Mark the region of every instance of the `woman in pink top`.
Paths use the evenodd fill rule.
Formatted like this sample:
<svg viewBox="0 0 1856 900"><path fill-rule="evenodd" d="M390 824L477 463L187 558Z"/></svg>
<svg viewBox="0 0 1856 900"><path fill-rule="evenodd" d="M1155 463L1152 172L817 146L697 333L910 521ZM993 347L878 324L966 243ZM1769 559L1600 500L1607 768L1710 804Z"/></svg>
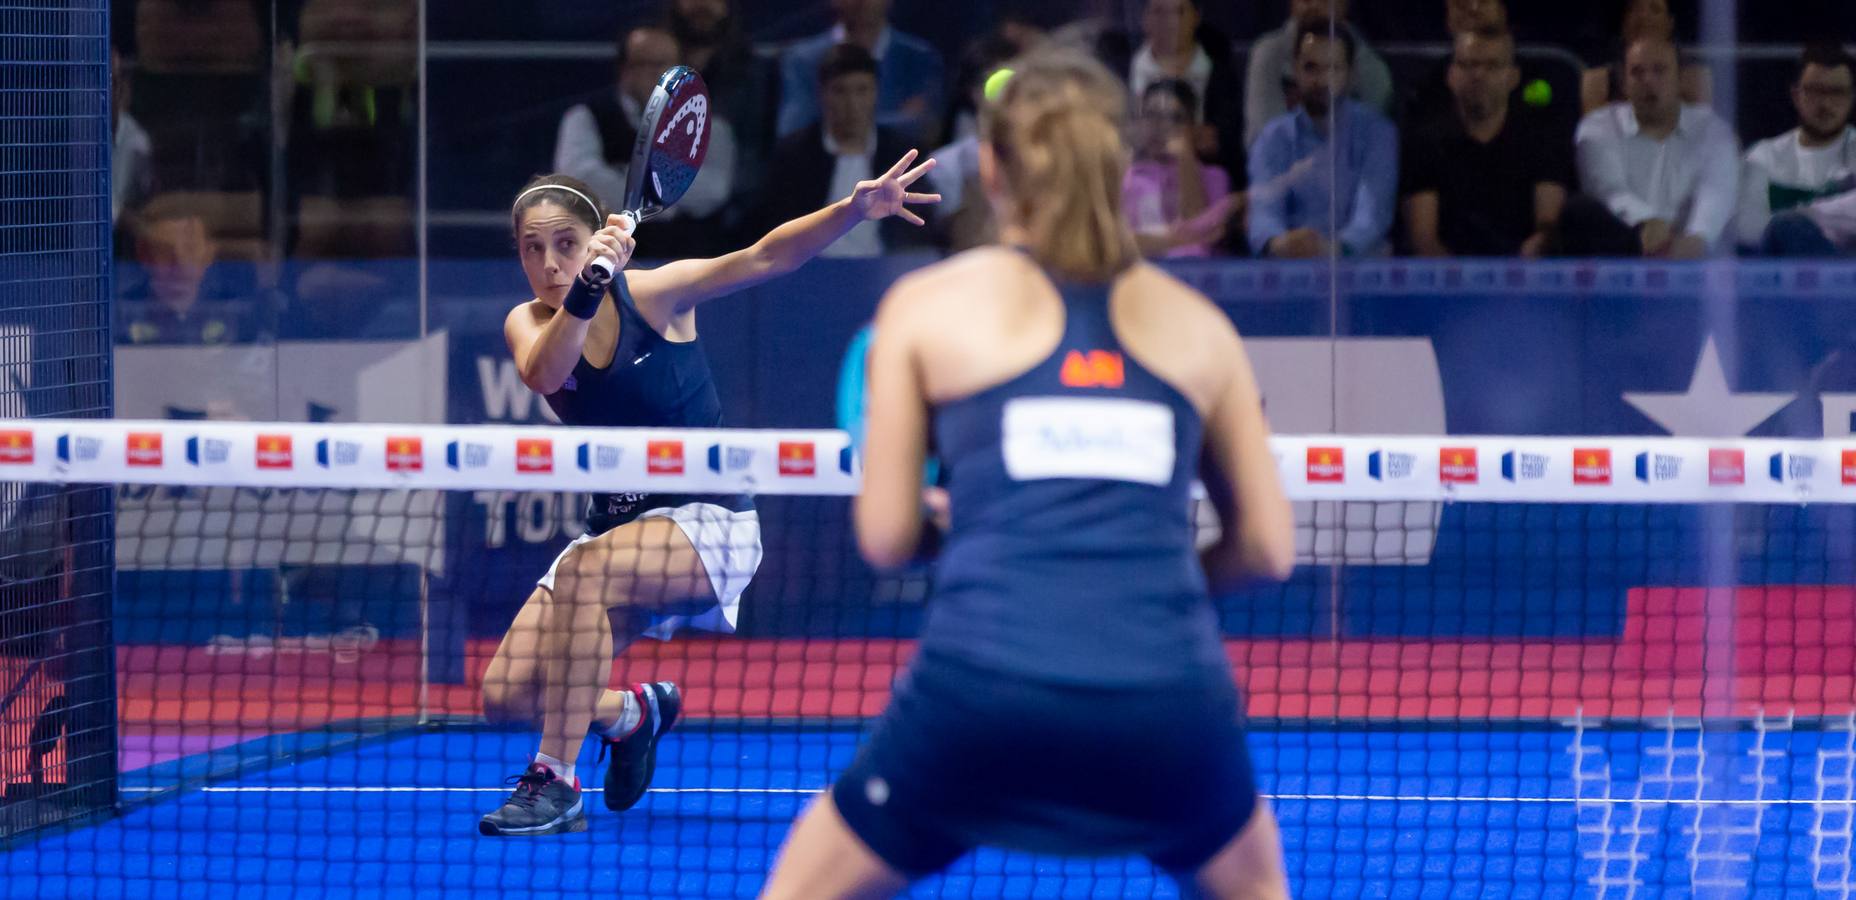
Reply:
<svg viewBox="0 0 1856 900"><path fill-rule="evenodd" d="M1202 257L1211 255L1214 246L1223 239L1226 222L1241 210L1243 195L1231 193L1229 175L1219 167L1202 163L1194 148L1193 131L1197 99L1190 85L1183 80L1167 79L1151 82L1142 94L1136 132L1135 158L1123 184L1123 207L1144 254L1151 257Z"/></svg>

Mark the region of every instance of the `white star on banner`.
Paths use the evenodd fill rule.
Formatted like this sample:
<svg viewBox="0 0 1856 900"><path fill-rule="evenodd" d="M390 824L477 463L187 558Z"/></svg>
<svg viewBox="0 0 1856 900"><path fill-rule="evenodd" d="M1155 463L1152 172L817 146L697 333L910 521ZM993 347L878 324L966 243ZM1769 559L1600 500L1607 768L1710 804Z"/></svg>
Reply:
<svg viewBox="0 0 1856 900"><path fill-rule="evenodd" d="M1760 392L1736 393L1729 388L1715 341L1710 334L1706 339L1686 393L1625 392L1622 398L1672 435L1680 437L1744 437L1796 398L1794 393Z"/></svg>

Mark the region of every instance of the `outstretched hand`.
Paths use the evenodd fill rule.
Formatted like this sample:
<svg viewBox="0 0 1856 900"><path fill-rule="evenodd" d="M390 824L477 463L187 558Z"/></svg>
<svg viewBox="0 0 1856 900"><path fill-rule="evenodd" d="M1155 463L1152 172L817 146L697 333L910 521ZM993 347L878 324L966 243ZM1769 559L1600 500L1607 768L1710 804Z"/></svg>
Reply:
<svg viewBox="0 0 1856 900"><path fill-rule="evenodd" d="M937 165L932 157L913 169L906 168L918 157L918 151L910 150L889 170L878 178L859 182L850 199L851 206L865 220L877 220L891 216L897 216L917 226L925 225L925 221L905 204L938 204L942 199L940 193L920 193L907 190L912 184Z"/></svg>

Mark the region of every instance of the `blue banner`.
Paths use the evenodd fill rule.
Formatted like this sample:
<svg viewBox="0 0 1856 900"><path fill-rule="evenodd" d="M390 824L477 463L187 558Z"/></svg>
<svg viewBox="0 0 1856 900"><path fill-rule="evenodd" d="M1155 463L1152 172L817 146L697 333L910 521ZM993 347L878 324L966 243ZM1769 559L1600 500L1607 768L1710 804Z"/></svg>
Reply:
<svg viewBox="0 0 1856 900"><path fill-rule="evenodd" d="M1224 261L1169 266L1225 309L1245 336L1273 425L1281 433L1776 436L1840 438L1851 434L1856 397L1856 265L1557 263L1355 263L1345 267ZM1223 615L1233 635L1591 636L1618 635L1629 588L1735 580L1748 584L1850 582L1855 529L1842 509L1711 510L1699 507L1306 504L1301 511L1304 565L1289 587L1226 600ZM831 427L843 354L887 287L924 260L815 261L792 275L704 306L697 318L731 425L748 427ZM520 383L501 334L505 314L528 295L518 264L512 260L433 261L430 270L429 338L418 355L345 345L376 374L373 382L294 392L339 421L379 404L368 400L407 366L444 354L442 417L456 423L547 423L546 406ZM909 635L920 619L920 583L873 576L850 549L847 502L833 498L764 499L767 557L743 605L742 630L748 634ZM472 492L447 499L447 569L435 588L434 626L461 634L497 635L561 547L582 528L580 498L555 492ZM368 315L365 334L416 340L416 266L345 264L381 303ZM319 341L349 337L331 316L289 315L276 354L314 366ZM292 419L305 401L278 401L274 415Z"/></svg>
<svg viewBox="0 0 1856 900"><path fill-rule="evenodd" d="M1319 265L1181 264L1171 268L1226 309L1246 337L1275 428L1284 433L1841 436L1849 433L1856 397L1855 267L1657 266L1623 264L1360 264L1335 272ZM1226 624L1237 634L1590 635L1617 633L1630 586L1704 583L1705 511L1698 508L1502 506L1398 511L1314 526L1320 510L1305 510L1305 565L1291 586L1226 602ZM912 262L815 262L792 276L703 307L698 318L731 423L754 427L831 426L842 354L887 288ZM917 615L913 604L885 607L868 599L877 580L849 553L843 501L821 499L798 509L767 500L768 558L744 605L743 630L763 634L910 633ZM450 416L455 422L543 421L543 406L520 386L499 332L502 315L523 292L513 263L485 262L443 280L455 284L510 284L505 298L454 298L435 319L450 331ZM480 578L507 577L511 605L577 526L572 498L511 496L474 504L461 521L484 536ZM1806 556L1773 557L1760 542L1724 568L1748 583L1832 578L1849 567ZM1795 512L1772 535L1850 531L1841 511ZM813 585L804 601L767 593L794 577ZM481 608L472 629L498 630L503 616ZM827 548L791 537L822 532L841 538Z"/></svg>

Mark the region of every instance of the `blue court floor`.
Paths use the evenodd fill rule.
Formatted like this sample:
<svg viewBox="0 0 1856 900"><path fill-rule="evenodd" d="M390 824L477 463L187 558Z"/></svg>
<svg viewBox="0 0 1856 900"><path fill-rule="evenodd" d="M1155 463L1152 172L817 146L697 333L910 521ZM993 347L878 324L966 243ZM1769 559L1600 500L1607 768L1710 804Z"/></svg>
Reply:
<svg viewBox="0 0 1856 900"><path fill-rule="evenodd" d="M1424 725L1258 728L1251 738L1258 774L1280 817L1292 886L1297 897L1527 898L1544 897L1850 897L1854 732L1848 720L1807 727L1776 720L1717 731L1678 721L1603 728L1587 723L1488 728ZM467 730L419 732L171 796L99 825L65 832L0 855L0 889L7 897L628 897L735 897L753 895L802 802L848 762L859 738L857 729L727 728L692 725L666 739L654 791L636 811L612 815L590 794L590 829L582 834L533 839L488 839L475 834L476 819L501 801L503 781L535 747L530 734ZM1176 897L1178 886L1139 860L1063 861L982 850L911 892L916 897ZM148 792L148 778L127 775L126 792Z"/></svg>

